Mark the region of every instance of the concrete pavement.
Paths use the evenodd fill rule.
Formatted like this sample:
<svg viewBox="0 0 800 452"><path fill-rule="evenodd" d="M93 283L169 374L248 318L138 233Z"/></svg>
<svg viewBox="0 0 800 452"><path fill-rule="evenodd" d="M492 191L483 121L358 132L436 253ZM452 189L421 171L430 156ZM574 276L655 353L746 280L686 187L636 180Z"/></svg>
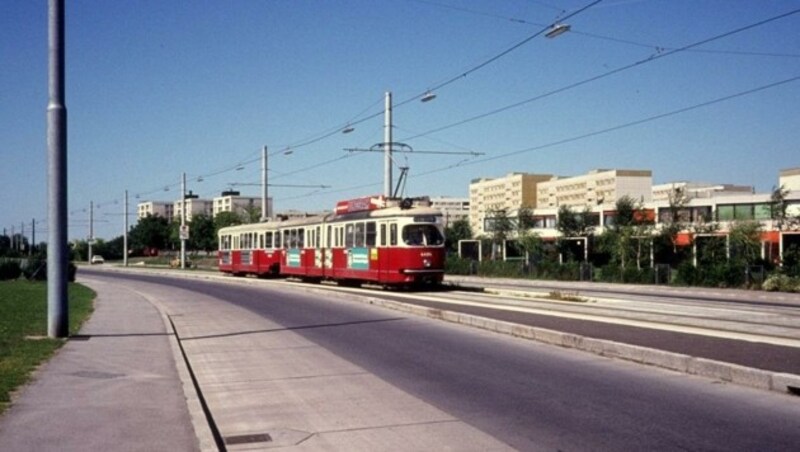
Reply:
<svg viewBox="0 0 800 452"><path fill-rule="evenodd" d="M0 420L0 450L20 452L63 451L153 451L158 450L189 451L198 449L198 442L193 428L172 349L171 338L158 310L136 293L118 289L106 282L93 281L90 285L98 294L93 315L81 330L80 335L72 338L34 376L33 382L14 397L12 406Z"/></svg>

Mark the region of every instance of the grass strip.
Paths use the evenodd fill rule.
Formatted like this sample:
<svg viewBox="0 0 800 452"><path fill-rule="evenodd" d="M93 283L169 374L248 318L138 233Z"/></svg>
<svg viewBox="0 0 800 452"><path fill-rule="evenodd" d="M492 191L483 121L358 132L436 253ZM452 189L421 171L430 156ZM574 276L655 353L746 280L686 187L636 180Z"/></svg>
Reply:
<svg viewBox="0 0 800 452"><path fill-rule="evenodd" d="M47 338L47 282L31 282L23 280L0 282L0 415L9 407L12 392L29 381L32 372L43 362L50 358L56 350L64 344L64 340ZM76 283L70 283L68 289L70 334L75 334L93 310L93 301L96 295L91 289Z"/></svg>

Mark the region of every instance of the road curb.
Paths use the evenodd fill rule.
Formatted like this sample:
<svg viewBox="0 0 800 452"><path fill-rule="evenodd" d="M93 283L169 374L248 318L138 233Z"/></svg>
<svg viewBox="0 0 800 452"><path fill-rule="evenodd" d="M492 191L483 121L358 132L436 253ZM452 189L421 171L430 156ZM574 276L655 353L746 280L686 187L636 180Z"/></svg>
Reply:
<svg viewBox="0 0 800 452"><path fill-rule="evenodd" d="M369 297L370 304L433 319L475 327L489 331L527 339L546 344L584 351L608 358L618 359L708 378L737 385L787 394L800 394L800 375L781 373L746 367L739 365L645 347L589 337L542 328L502 321L475 315L419 306L391 300Z"/></svg>

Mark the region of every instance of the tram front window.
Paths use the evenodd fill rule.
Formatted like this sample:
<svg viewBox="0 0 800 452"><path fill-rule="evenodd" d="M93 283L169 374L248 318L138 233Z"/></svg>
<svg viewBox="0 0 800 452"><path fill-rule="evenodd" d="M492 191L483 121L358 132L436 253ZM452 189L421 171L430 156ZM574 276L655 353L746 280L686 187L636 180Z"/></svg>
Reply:
<svg viewBox="0 0 800 452"><path fill-rule="evenodd" d="M432 246L441 245L444 240L442 235L434 225L426 224L415 224L403 227L402 237L405 244L413 246Z"/></svg>

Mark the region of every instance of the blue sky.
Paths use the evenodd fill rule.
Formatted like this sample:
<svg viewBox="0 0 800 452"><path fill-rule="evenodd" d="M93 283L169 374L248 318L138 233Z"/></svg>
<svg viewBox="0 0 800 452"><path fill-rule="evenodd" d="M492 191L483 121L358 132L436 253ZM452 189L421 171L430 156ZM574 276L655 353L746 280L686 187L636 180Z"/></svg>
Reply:
<svg viewBox="0 0 800 452"><path fill-rule="evenodd" d="M345 153L344 148L367 148L383 140L383 96L391 90L394 100L394 138L419 151L479 152L485 155L396 154L397 165L410 166L407 195L466 196L472 178L501 176L514 171L576 176L595 168L652 169L655 184L683 180L752 185L761 193L776 184L779 170L800 165L800 14L794 14L681 52L675 50L800 8L800 1L723 0L606 0L566 20L573 30L553 40L538 36L477 70L472 70L592 0L457 0L113 1L66 1L68 135L70 238L87 237L89 201L95 202L95 236L110 239L123 233L123 191L130 192L131 213L140 200L177 200L181 172L188 173L188 189L209 198L232 186L251 196L259 193L259 183L261 147L269 146L274 209L326 210L338 200L382 192L383 158L379 153ZM37 242L46 239L47 1L5 1L0 8L0 224L6 230L37 220ZM596 133L788 80L792 81L680 113L602 133ZM338 133L304 146L310 140L372 115L348 135ZM449 80L432 102L407 101ZM457 123L531 99L522 105L451 127ZM580 85L585 80L637 63L633 67ZM283 187L279 185L327 185L327 189Z"/></svg>

